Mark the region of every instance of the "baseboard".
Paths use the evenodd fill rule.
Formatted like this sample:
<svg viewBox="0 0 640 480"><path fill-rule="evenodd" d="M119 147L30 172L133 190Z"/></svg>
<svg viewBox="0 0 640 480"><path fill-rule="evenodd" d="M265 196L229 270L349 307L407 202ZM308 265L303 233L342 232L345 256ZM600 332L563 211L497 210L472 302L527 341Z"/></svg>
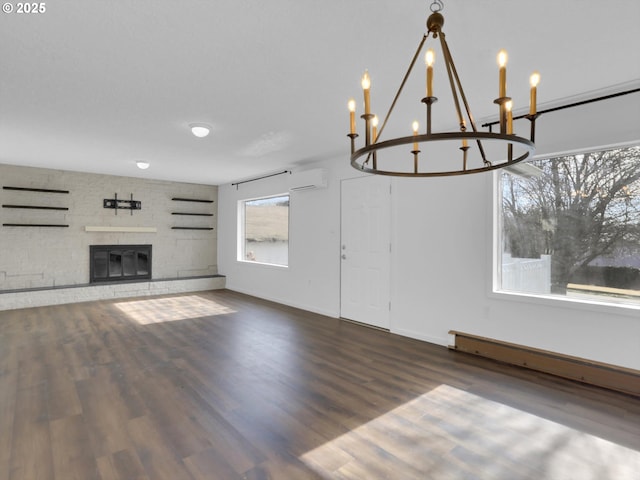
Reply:
<svg viewBox="0 0 640 480"><path fill-rule="evenodd" d="M640 371L614 365L599 362L506 342L456 331L450 331L449 334L455 336L454 345L448 345L451 349L507 363L593 385L640 397Z"/></svg>
<svg viewBox="0 0 640 480"><path fill-rule="evenodd" d="M441 346L447 347L448 343L447 339L425 335L420 333L409 330L403 329L398 329L391 326L390 331L391 333L410 338Z"/></svg>
<svg viewBox="0 0 640 480"><path fill-rule="evenodd" d="M329 317L334 318L339 318L339 313L332 310L321 309L303 304L289 301L289 300L266 295L258 294L257 293L232 286L227 285L225 289L258 298L272 302L284 305L306 311Z"/></svg>

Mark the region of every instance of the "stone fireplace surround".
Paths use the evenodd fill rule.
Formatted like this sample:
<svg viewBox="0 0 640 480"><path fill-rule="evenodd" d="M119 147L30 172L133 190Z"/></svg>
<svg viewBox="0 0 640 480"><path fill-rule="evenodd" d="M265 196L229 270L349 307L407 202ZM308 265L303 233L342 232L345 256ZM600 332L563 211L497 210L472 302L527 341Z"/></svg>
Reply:
<svg viewBox="0 0 640 480"><path fill-rule="evenodd" d="M189 277L170 279L163 279L144 281L135 281L120 283L101 283L80 285L0 291L0 310L7 310L100 300L119 298L123 298L185 293L219 289L224 289L226 277L222 275L210 275L206 276Z"/></svg>
<svg viewBox="0 0 640 480"><path fill-rule="evenodd" d="M226 276L217 274L176 278L152 279L152 244L135 245L121 244L113 245L90 245L90 283L86 284L4 290L0 290L0 310L7 310L109 299L185 293L219 289L224 289L226 284ZM102 259L116 264L115 271L122 273L113 275L109 278L93 278L95 272L94 253L103 253ZM111 265L106 265L106 276L104 265L100 277L109 276L109 272L113 270ZM135 266L136 274L131 276L132 262ZM113 255L121 258L111 260ZM129 260L129 266L127 266L127 256Z"/></svg>
<svg viewBox="0 0 640 480"><path fill-rule="evenodd" d="M69 191L65 195L0 189L1 203L65 207L65 211L3 209L3 223L57 223L69 225L65 228L0 227L0 310L4 310L117 298L183 293L225 288L225 278L217 272L217 230L177 230L174 226L200 226L200 216L173 216L179 205L173 198L199 198L211 200L210 204L194 204L193 211L211 213L214 227L217 214L217 187L132 177L125 177L0 164L0 185ZM89 245L153 244L153 265L152 278L118 282L89 283ZM142 209L128 215L115 215L114 210L103 208L103 199L112 197L116 191L123 199L132 193L142 202Z"/></svg>

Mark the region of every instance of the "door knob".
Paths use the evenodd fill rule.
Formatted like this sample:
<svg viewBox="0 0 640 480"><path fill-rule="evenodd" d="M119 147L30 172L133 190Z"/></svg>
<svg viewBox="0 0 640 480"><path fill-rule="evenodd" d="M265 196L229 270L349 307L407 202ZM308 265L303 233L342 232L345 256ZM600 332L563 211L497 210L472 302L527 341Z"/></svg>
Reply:
<svg viewBox="0 0 640 480"><path fill-rule="evenodd" d="M343 260L347 258L345 254L342 254L341 257Z"/></svg>

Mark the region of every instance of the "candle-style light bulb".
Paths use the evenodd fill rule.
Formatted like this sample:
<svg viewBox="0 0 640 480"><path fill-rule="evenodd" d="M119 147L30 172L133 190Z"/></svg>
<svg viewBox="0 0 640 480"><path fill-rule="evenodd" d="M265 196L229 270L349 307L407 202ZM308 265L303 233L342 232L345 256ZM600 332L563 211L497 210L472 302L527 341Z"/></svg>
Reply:
<svg viewBox="0 0 640 480"><path fill-rule="evenodd" d="M418 135L419 125L418 121L414 121L412 124L413 134L415 138ZM416 141L414 141L413 146L413 151L418 151L418 142Z"/></svg>
<svg viewBox="0 0 640 480"><path fill-rule="evenodd" d="M369 89L371 85L371 82L370 77L368 73L368 70L365 70L365 72L363 75L361 83L363 89Z"/></svg>
<svg viewBox="0 0 640 480"><path fill-rule="evenodd" d="M499 51L497 58L498 63L499 67L505 67L507 63L508 57L507 51L503 49Z"/></svg>
<svg viewBox="0 0 640 480"><path fill-rule="evenodd" d="M497 57L497 61L499 66L499 98L506 97L506 66L508 58L507 52L504 50L500 50Z"/></svg>
<svg viewBox="0 0 640 480"><path fill-rule="evenodd" d="M530 83L531 87L537 87L540 81L540 74L536 71L534 71L530 77Z"/></svg>
<svg viewBox="0 0 640 480"><path fill-rule="evenodd" d="M432 49L428 49L425 55L425 62L427 66L433 66L435 59L435 53Z"/></svg>
<svg viewBox="0 0 640 480"><path fill-rule="evenodd" d="M376 115L375 115L372 120L372 142L375 143L377 139L377 129L379 122L378 116Z"/></svg>
<svg viewBox="0 0 640 480"><path fill-rule="evenodd" d="M531 88L530 93L530 108L529 115L535 115L537 111L537 87L540 81L540 75L538 71L534 71L530 77L530 84Z"/></svg>
<svg viewBox="0 0 640 480"><path fill-rule="evenodd" d="M435 59L435 54L433 50L429 48L425 55L425 62L427 67L426 74L427 90L426 94L428 98L433 96L433 66Z"/></svg>
<svg viewBox="0 0 640 480"><path fill-rule="evenodd" d="M352 97L348 102L348 109L350 113L350 134L355 134L356 132L355 112L356 110L356 102Z"/></svg>
<svg viewBox="0 0 640 480"><path fill-rule="evenodd" d="M365 113L366 115L370 114L370 94L371 80L368 73L368 70L366 70L362 78L361 83L364 93L364 101Z"/></svg>
<svg viewBox="0 0 640 480"><path fill-rule="evenodd" d="M507 115L507 134L513 134L513 112L512 114L513 102L510 100L505 103L505 108Z"/></svg>

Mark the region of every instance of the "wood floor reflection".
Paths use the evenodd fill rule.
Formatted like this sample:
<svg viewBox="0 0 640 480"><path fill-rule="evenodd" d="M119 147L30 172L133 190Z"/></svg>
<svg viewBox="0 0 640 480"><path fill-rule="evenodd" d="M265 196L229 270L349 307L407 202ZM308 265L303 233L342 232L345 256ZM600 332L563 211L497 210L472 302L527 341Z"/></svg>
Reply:
<svg viewBox="0 0 640 480"><path fill-rule="evenodd" d="M636 479L640 468L640 399L452 352L444 348L224 290L180 295L95 302L0 312L0 480L92 480L309 479L598 479Z"/></svg>

